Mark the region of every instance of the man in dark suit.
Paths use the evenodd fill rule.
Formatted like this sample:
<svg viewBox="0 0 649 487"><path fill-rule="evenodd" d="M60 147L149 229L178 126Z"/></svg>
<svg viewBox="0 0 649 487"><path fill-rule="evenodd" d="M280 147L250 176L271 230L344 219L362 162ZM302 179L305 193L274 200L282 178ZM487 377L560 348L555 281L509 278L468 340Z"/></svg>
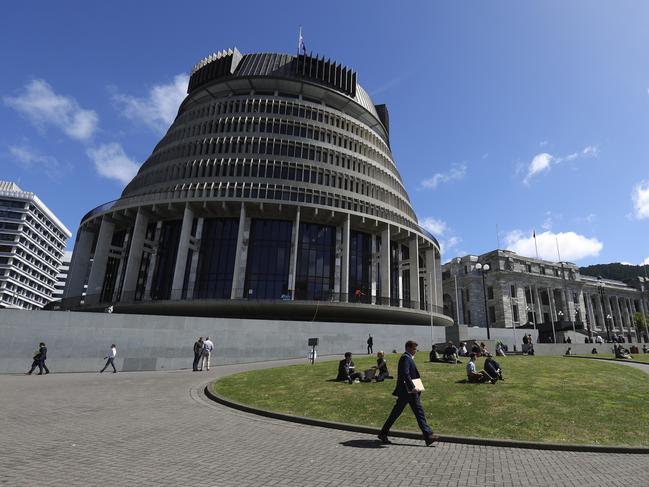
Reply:
<svg viewBox="0 0 649 487"><path fill-rule="evenodd" d="M392 442L388 439L388 434L391 427L401 414L406 405L409 404L415 416L419 426L422 431L426 445L428 446L439 439L438 435L434 435L432 430L426 421L425 416L420 400L420 392L416 391L412 381L414 379L421 378L413 358L417 350L418 343L410 340L405 343L405 352L401 357L398 364L398 373L396 386L393 395L397 397L396 403L381 430L378 436L382 443L389 444Z"/></svg>
<svg viewBox="0 0 649 487"><path fill-rule="evenodd" d="M341 381L348 381L351 385L356 379L360 380L361 376L360 372L355 372L355 366L353 361L351 352L346 352L344 356L345 358L339 362L338 371L336 380Z"/></svg>

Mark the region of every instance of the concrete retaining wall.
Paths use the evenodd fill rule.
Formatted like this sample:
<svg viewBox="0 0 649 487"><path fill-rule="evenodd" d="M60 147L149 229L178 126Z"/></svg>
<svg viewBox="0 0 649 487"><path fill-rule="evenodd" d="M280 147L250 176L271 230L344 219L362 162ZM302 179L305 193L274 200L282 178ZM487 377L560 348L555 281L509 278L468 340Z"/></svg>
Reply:
<svg viewBox="0 0 649 487"><path fill-rule="evenodd" d="M209 335L216 344L212 362L216 365L305 357L308 351L307 342L308 337L319 337L320 343L317 350L319 355L341 354L347 351L360 354L366 352L366 342L369 332L374 336L374 351L402 351L405 339L413 339L419 342L423 349L429 348L431 342L445 341L445 328L431 327L414 325L339 323L231 319L49 311L27 311L3 309L0 313L0 373L24 373L31 363L31 358L40 341L46 342L48 349L48 366L52 371L67 372L98 371L103 365L103 359L112 342L118 346L117 368L123 371L190 368L193 356L192 347L197 337Z"/></svg>

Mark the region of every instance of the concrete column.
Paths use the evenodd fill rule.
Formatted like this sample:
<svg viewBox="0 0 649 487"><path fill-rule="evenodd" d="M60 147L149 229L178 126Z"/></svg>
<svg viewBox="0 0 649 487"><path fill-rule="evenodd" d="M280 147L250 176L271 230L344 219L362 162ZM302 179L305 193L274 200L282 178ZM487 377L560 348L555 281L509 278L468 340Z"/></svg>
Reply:
<svg viewBox="0 0 649 487"><path fill-rule="evenodd" d="M554 301L554 293L552 288L546 288L549 296L550 312L551 322L554 338L555 343L557 342L557 338L555 326L556 316L556 304Z"/></svg>
<svg viewBox="0 0 649 487"><path fill-rule="evenodd" d="M246 216L245 207L243 203L241 206L236 248L235 263L233 273L233 277L231 295L231 299L239 299L243 298L243 287L245 280L245 271L246 263L244 259L247 257L247 242L244 248L244 240Z"/></svg>
<svg viewBox="0 0 649 487"><path fill-rule="evenodd" d="M77 235L71 261L64 294L64 298L76 298L81 296L84 290L85 279L87 274L87 270L90 263L90 257L94 235L93 232L80 228Z"/></svg>
<svg viewBox="0 0 649 487"><path fill-rule="evenodd" d="M588 323L590 326L591 332L596 329L595 318L595 313L594 309L592 305L592 296L589 294L584 294L584 298L588 312Z"/></svg>
<svg viewBox="0 0 649 487"><path fill-rule="evenodd" d="M441 254L434 249L434 275L433 273L434 281L434 299L435 305L439 306L443 306L443 284L442 277Z"/></svg>
<svg viewBox="0 0 649 487"><path fill-rule="evenodd" d="M614 304L612 307L612 312L615 314L616 318L616 331L623 331L624 329L624 322L622 317L620 308L619 303L619 299L617 296L613 296L613 300Z"/></svg>
<svg viewBox="0 0 649 487"><path fill-rule="evenodd" d="M291 298L293 301L295 298L295 288L297 265L297 260L299 245L300 210L300 207L297 207L296 215L294 220L292 234L291 250L289 274L288 287Z"/></svg>
<svg viewBox="0 0 649 487"><path fill-rule="evenodd" d="M389 225L381 232L380 266L381 272L381 295L380 297L385 299L379 301L381 304L388 305L391 291L390 286L390 275L391 271L390 262L390 230Z"/></svg>
<svg viewBox="0 0 649 487"><path fill-rule="evenodd" d="M416 236L409 241L410 266L410 297L411 303L408 303L408 307L412 307L415 309L419 309L419 253L418 240Z"/></svg>
<svg viewBox="0 0 649 487"><path fill-rule="evenodd" d="M100 228L94 255L93 262L88 280L86 303L95 303L99 302L100 294L103 286L110 246L114 230L114 222L104 215Z"/></svg>
<svg viewBox="0 0 649 487"><path fill-rule="evenodd" d="M435 252L433 248L425 250L425 259L426 269L427 273L426 280L428 284L428 298L429 306L437 306L436 291L436 282L435 275L436 277L435 263ZM433 309L435 308L430 308L429 311Z"/></svg>
<svg viewBox="0 0 649 487"><path fill-rule="evenodd" d="M171 299L180 299L182 294L185 272L187 264L187 259L190 243L191 232L194 218L194 212L187 203L184 210L182 224L173 276L171 294Z"/></svg>
<svg viewBox="0 0 649 487"><path fill-rule="evenodd" d="M137 213L134 226L131 233L130 249L128 254L121 299L125 301L131 301L134 297L137 284L138 275L141 263L144 241L149 220L144 211L140 208Z"/></svg>
<svg viewBox="0 0 649 487"><path fill-rule="evenodd" d="M202 237L202 231L204 222L204 218L200 217L198 220L195 239L195 246L190 265L189 283L188 284L187 295L188 299L194 298L194 292L197 276L198 263L200 255L200 241Z"/></svg>
<svg viewBox="0 0 649 487"><path fill-rule="evenodd" d="M150 300L152 287L153 283L153 277L155 273L157 256L157 252L161 235L162 221L157 221L155 227L154 234L152 242L152 247L153 251L149 258L148 269L145 282L145 289L141 299L144 301Z"/></svg>
<svg viewBox="0 0 649 487"><path fill-rule="evenodd" d="M535 297L534 299L536 308L535 315L535 329L538 324L543 322L544 316L543 318L543 313L542 304L538 290L538 288L536 285L531 287L533 290Z"/></svg>
<svg viewBox="0 0 649 487"><path fill-rule="evenodd" d="M342 251L341 274L341 300L346 303L349 299L349 268L350 260L349 256L350 236L350 215L347 214L342 226Z"/></svg>
<svg viewBox="0 0 649 487"><path fill-rule="evenodd" d="M127 251L130 245L130 241L131 237L130 233L127 233L123 244L121 249L119 265L118 266L116 282L115 286L111 300L114 302L118 302L121 293L121 289L123 285L124 273L126 262Z"/></svg>

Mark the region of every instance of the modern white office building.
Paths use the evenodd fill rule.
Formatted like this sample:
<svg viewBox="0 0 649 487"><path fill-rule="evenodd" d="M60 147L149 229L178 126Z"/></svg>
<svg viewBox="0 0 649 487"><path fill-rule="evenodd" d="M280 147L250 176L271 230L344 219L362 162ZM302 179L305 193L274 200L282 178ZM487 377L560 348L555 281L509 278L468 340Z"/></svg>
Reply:
<svg viewBox="0 0 649 487"><path fill-rule="evenodd" d="M72 251L65 250L63 255L56 279L55 288L52 296L54 300L61 300L63 297L65 287L69 271L70 262L71 262Z"/></svg>
<svg viewBox="0 0 649 487"><path fill-rule="evenodd" d="M46 205L33 193L24 191L13 182L0 181L0 307L5 308L38 309L42 308L54 299L55 287L65 247L71 233Z"/></svg>

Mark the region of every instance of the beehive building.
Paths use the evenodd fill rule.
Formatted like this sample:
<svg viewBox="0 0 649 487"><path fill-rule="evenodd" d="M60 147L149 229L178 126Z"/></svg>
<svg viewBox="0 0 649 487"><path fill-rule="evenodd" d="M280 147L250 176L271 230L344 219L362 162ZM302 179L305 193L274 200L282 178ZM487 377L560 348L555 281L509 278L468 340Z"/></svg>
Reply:
<svg viewBox="0 0 649 487"><path fill-rule="evenodd" d="M172 125L118 199L91 210L82 218L75 245L64 300L65 308L92 309L113 305L120 312L313 320L451 324L443 312L439 242L419 225L390 150L388 108L374 103L358 83L355 71L330 60L312 56L260 53L243 55L236 49L211 54L192 70L187 94ZM87 282L87 296L81 296Z"/></svg>

